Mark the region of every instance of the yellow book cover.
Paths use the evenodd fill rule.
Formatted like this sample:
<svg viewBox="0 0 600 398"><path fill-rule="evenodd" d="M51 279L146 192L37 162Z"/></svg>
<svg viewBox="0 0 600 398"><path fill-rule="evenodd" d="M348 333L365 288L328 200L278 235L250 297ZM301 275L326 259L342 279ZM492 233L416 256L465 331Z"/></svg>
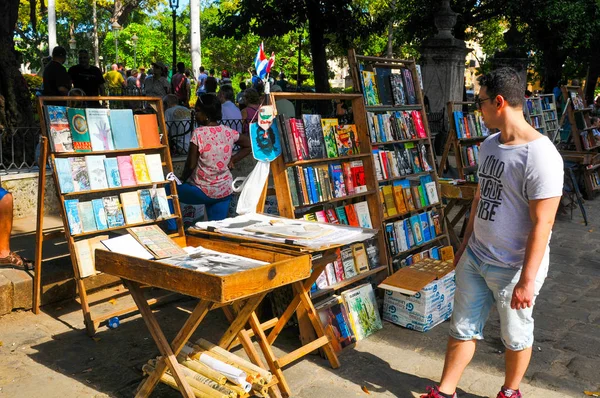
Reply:
<svg viewBox="0 0 600 398"><path fill-rule="evenodd" d="M368 259L366 251L363 243L357 243L352 245L352 252L355 262L356 270L357 268L359 274L369 270Z"/></svg>
<svg viewBox="0 0 600 398"><path fill-rule="evenodd" d="M151 181L147 167L145 158L145 154L132 154L131 157L137 183L138 184L147 184L151 183Z"/></svg>
<svg viewBox="0 0 600 398"><path fill-rule="evenodd" d="M386 207L388 216L396 216L398 213L394 200L394 196L391 185L385 185L382 187L383 195L384 195L385 207Z"/></svg>
<svg viewBox="0 0 600 398"><path fill-rule="evenodd" d="M404 196L403 189L403 187L399 184L393 184L392 188L394 197L395 205L396 203L396 208L399 214L403 214L408 212L408 210Z"/></svg>

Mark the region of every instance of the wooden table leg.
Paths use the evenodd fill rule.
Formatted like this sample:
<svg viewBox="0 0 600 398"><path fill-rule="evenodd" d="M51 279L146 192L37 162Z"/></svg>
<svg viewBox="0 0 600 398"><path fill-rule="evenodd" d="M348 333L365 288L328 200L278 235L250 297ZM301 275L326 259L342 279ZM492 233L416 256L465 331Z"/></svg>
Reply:
<svg viewBox="0 0 600 398"><path fill-rule="evenodd" d="M251 315L262 301L268 292L264 292L250 297L240 309L236 317L222 337L218 344L220 347L226 349L235 339L247 323Z"/></svg>
<svg viewBox="0 0 600 398"><path fill-rule="evenodd" d="M160 327L137 282L124 280L125 284L128 288L141 313L142 317L146 324L162 356L161 360L157 361L155 371L142 383L135 397L148 397L168 367L171 371L183 396L187 398L193 398L194 394L191 388L180 371L176 356L191 336L212 306L211 302L200 300L196 307L170 346Z"/></svg>

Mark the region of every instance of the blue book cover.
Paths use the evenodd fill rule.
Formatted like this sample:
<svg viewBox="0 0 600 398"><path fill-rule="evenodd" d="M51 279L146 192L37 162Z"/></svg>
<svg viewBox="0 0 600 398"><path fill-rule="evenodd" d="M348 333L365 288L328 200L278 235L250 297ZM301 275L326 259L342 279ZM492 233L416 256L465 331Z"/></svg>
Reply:
<svg viewBox="0 0 600 398"><path fill-rule="evenodd" d="M329 169L331 177L332 182L334 187L334 197L337 198L343 197L347 195L344 179L343 172L341 164L337 163L329 164Z"/></svg>
<svg viewBox="0 0 600 398"><path fill-rule="evenodd" d="M337 216L340 224L346 225L350 225L349 224L344 206L338 206L340 207L336 207L335 210Z"/></svg>
<svg viewBox="0 0 600 398"><path fill-rule="evenodd" d="M421 221L421 229L423 237L423 240L426 242L430 241L432 238L430 230L430 226L428 214L426 213L420 213L419 217Z"/></svg>
<svg viewBox="0 0 600 398"><path fill-rule="evenodd" d="M82 225L83 231L84 233L97 231L97 228L93 211L93 204L89 201L85 201L78 204L79 213Z"/></svg>
<svg viewBox="0 0 600 398"><path fill-rule="evenodd" d="M71 235L74 235L82 233L82 226L81 221L79 215L78 207L79 199L68 199L64 201L65 205L65 211L67 218Z"/></svg>
<svg viewBox="0 0 600 398"><path fill-rule="evenodd" d="M433 247L431 250L431 257L436 260L440 260L439 249L438 247Z"/></svg>
<svg viewBox="0 0 600 398"><path fill-rule="evenodd" d="M307 189L307 193L309 201L309 204L315 203L310 184L310 180L308 171L308 167L303 167L302 170L304 175L304 179Z"/></svg>
<svg viewBox="0 0 600 398"><path fill-rule="evenodd" d="M109 228L113 228L120 227L125 225L125 223L119 199L117 196L111 196L102 198L106 214L107 219L107 223Z"/></svg>
<svg viewBox="0 0 600 398"><path fill-rule="evenodd" d="M458 111L454 111L454 119L457 138L461 139L462 137L461 123L462 117L462 112Z"/></svg>
<svg viewBox="0 0 600 398"><path fill-rule="evenodd" d="M103 230L108 229L108 225L106 216L106 212L104 208L103 199L93 199L92 204L96 225L98 230Z"/></svg>
<svg viewBox="0 0 600 398"><path fill-rule="evenodd" d="M114 144L114 148L118 150L121 149L128 149L137 148L139 147L132 109L116 109L118 110L111 109L109 115L111 129L113 133L112 137Z"/></svg>
<svg viewBox="0 0 600 398"><path fill-rule="evenodd" d="M398 248L396 244L396 238L394 230L394 227L392 223L390 223L385 225L385 229L389 244L390 254L393 256L397 254L398 252Z"/></svg>
<svg viewBox="0 0 600 398"><path fill-rule="evenodd" d="M416 245L420 245L424 243L423 235L421 227L421 221L419 215L412 215L409 220L414 238L414 241Z"/></svg>
<svg viewBox="0 0 600 398"><path fill-rule="evenodd" d="M74 192L74 184L71 171L70 162L68 158L55 158L55 171L57 175L59 182L61 193L67 193Z"/></svg>
<svg viewBox="0 0 600 398"><path fill-rule="evenodd" d="M104 163L108 185L109 188L121 187L121 181L119 172L118 167L118 162L116 158L104 158Z"/></svg>
<svg viewBox="0 0 600 398"><path fill-rule="evenodd" d="M143 189L139 190L140 204L144 221L152 221L156 219L156 217L153 206L152 197L151 193L149 189Z"/></svg>
<svg viewBox="0 0 600 398"><path fill-rule="evenodd" d="M319 202L319 196L317 190L315 177L314 172L314 168L312 167L306 167L309 179L311 193L315 203Z"/></svg>
<svg viewBox="0 0 600 398"><path fill-rule="evenodd" d="M429 223L429 227L431 236L431 239L433 239L437 237L437 236L434 223L433 220L432 213L433 212L429 211L425 214L427 214Z"/></svg>
<svg viewBox="0 0 600 398"><path fill-rule="evenodd" d="M414 236L412 231L413 231L410 220L409 219L405 219L403 220L404 224L404 230L406 231L406 235L407 243L409 249L412 247L416 244Z"/></svg>

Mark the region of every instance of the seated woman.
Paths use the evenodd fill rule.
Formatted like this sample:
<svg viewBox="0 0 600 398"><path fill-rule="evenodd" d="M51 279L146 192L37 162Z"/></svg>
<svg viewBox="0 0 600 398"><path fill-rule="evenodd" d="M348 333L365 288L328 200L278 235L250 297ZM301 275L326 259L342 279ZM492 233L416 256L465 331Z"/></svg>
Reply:
<svg viewBox="0 0 600 398"><path fill-rule="evenodd" d="M197 122L202 126L195 129L190 140L188 155L185 167L181 179L184 183L177 187L180 202L195 205L205 204L208 221L220 220L227 217L232 194L232 175L229 169L251 152L250 138L246 135L241 135L235 130L217 123L222 117L220 100L215 96L210 94L204 94L198 97L195 107ZM234 155L231 155L235 142L242 148ZM175 229L175 220L169 220L169 229Z"/></svg>

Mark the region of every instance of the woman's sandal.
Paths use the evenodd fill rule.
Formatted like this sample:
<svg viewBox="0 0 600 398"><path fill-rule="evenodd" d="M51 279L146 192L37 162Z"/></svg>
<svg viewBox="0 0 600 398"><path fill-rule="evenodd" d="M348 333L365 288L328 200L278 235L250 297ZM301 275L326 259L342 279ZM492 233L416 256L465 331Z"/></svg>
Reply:
<svg viewBox="0 0 600 398"><path fill-rule="evenodd" d="M23 270L30 270L31 268L29 262L16 253L11 251L7 257L0 258L0 268L11 268Z"/></svg>

